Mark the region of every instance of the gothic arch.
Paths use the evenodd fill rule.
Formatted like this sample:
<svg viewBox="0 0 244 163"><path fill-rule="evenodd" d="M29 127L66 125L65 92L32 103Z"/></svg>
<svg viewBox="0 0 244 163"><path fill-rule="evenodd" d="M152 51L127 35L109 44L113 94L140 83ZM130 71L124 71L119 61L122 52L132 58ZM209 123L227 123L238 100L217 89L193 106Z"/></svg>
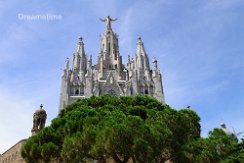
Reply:
<svg viewBox="0 0 244 163"><path fill-rule="evenodd" d="M150 93L149 92L146 88L145 90L145 93L146 95Z"/></svg>

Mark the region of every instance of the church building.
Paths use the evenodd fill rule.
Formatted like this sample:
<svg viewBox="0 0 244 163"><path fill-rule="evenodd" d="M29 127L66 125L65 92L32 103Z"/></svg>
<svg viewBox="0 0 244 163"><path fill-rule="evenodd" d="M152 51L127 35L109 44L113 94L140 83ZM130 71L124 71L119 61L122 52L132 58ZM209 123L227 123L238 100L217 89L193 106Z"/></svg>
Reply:
<svg viewBox="0 0 244 163"><path fill-rule="evenodd" d="M138 94L151 96L165 104L161 75L155 57L152 62L153 66L152 70L150 67L148 55L145 50L143 42L141 38L138 38L136 52L133 58L128 57L128 64L122 64L122 57L119 51L119 44L118 35L114 33L111 27L111 22L117 19L111 19L109 16L105 19L101 19L101 21L106 22L106 29L101 38L100 47L100 52L98 58L97 64L93 64L91 55L89 58L85 52L84 43L82 38L80 38L75 52L73 57L71 69L70 70L69 59L67 58L61 82L60 104L59 109L63 109L68 104L80 98L87 98L93 96L98 96L104 94L109 94L115 96L133 96ZM23 163L27 162L21 157L21 148L26 142L26 138L18 142L6 151L0 155L0 163ZM47 116L46 112L41 104L40 109L37 109L33 115L33 127L31 131L32 135L34 135L44 128Z"/></svg>
<svg viewBox="0 0 244 163"><path fill-rule="evenodd" d="M98 96L104 94L108 94L116 96L133 96L138 94L151 96L164 103L165 103L163 88L162 83L162 79L155 57L152 62L153 66L152 70L150 67L148 55L144 47L143 40L139 37L137 43L136 52L133 58L128 57L128 64L122 64L122 57L119 51L119 43L118 36L112 29L111 22L116 20L107 16L106 19L99 19L102 21L106 22L106 31L102 34L100 42L100 51L96 65L92 63L92 56L88 57L85 51L83 38L80 38L75 52L73 56L71 70L69 65L70 61L68 57L67 59L61 81L60 105L59 108L62 109L70 103L80 98L87 98L91 96Z"/></svg>

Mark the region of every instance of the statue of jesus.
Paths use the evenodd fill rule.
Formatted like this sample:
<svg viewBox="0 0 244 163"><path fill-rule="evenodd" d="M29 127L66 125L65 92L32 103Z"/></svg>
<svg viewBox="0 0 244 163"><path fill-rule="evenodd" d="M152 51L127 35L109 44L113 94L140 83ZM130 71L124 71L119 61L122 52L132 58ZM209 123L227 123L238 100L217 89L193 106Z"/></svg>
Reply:
<svg viewBox="0 0 244 163"><path fill-rule="evenodd" d="M111 21L116 21L117 19L118 18L114 19L110 18L110 16L107 16L106 19L101 19L101 18L99 19L103 22L107 22L106 23L107 30L111 30Z"/></svg>

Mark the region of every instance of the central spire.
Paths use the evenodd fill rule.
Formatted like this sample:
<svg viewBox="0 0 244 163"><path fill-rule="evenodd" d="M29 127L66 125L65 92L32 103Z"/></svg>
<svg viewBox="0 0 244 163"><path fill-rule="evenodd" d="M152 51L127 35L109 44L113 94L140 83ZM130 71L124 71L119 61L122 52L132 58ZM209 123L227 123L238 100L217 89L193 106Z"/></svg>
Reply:
<svg viewBox="0 0 244 163"><path fill-rule="evenodd" d="M118 20L116 19L118 18L114 19L110 18L110 16L108 16L104 19L100 19L102 18L99 19L103 22L106 22L106 26L107 30L112 30L111 26L111 22L114 21Z"/></svg>
<svg viewBox="0 0 244 163"><path fill-rule="evenodd" d="M108 71L113 70L117 70L121 75L122 65L122 59L119 53L119 48L118 37L116 33L114 33L111 27L111 23L112 21L116 21L118 19L113 19L109 17L111 16L107 16L104 20L100 18L101 21L106 22L106 30L103 34L101 38L100 47L101 48L98 65L99 69L99 74L101 79L102 79L106 76L104 76L107 72Z"/></svg>

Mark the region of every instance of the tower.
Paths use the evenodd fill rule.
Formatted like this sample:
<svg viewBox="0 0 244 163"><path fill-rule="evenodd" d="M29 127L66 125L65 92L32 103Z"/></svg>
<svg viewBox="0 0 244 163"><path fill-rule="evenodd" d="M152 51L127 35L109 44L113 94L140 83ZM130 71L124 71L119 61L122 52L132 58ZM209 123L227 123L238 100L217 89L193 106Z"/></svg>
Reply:
<svg viewBox="0 0 244 163"><path fill-rule="evenodd" d="M119 42L118 35L112 30L111 22L115 21L118 19L113 19L108 16L104 19L99 19L103 22L106 22L106 28L104 33L102 34L100 42L100 51L98 57L97 64L92 65L92 57L89 58L85 51L84 43L82 38L80 38L75 52L73 56L72 68L69 67L69 58L66 59L65 66L62 77L61 82L60 105L60 109L64 108L68 104L80 98L87 98L93 95L98 96L104 94L110 94L116 96L133 96L137 94L148 95L154 97L163 103L165 102L164 97L161 73L159 71L156 58L153 61L154 68L150 70L150 62L142 40L139 36L136 47L136 52L134 58L128 57L128 62L125 66L122 62L122 57L119 51Z"/></svg>
<svg viewBox="0 0 244 163"><path fill-rule="evenodd" d="M46 112L43 108L43 105L41 104L40 108L36 110L34 114L33 115L33 127L31 131L32 133L32 135L34 135L39 132L39 131L45 127L45 124L47 116Z"/></svg>

